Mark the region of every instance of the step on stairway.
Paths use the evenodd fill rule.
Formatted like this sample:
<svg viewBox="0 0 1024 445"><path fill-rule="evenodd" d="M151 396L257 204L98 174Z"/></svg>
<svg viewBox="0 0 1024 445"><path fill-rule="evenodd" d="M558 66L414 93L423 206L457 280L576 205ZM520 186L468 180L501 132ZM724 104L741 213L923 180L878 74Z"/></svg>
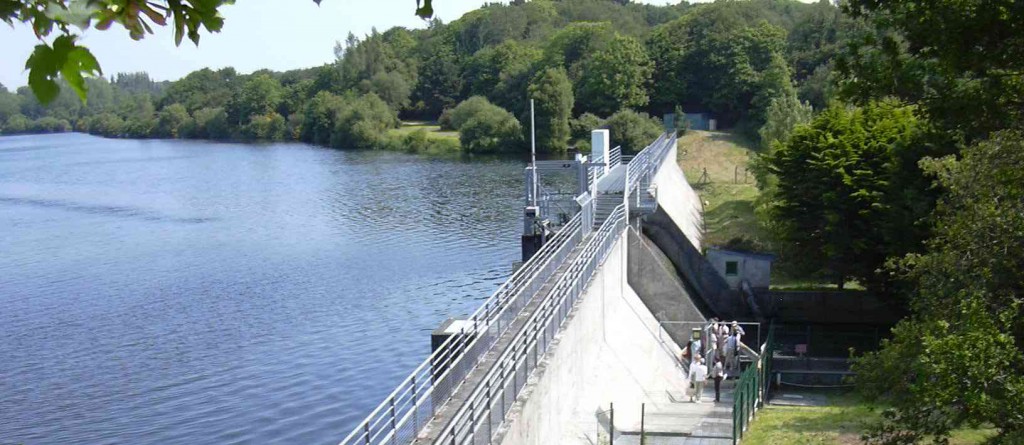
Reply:
<svg viewBox="0 0 1024 445"><path fill-rule="evenodd" d="M594 228L599 228L617 206L623 203L623 195L620 191L619 193L598 193L595 200L595 205Z"/></svg>

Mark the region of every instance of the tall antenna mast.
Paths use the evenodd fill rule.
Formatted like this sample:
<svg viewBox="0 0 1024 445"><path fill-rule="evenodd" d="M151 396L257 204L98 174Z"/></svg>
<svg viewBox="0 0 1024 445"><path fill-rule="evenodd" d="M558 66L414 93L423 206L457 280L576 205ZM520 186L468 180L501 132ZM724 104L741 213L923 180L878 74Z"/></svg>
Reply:
<svg viewBox="0 0 1024 445"><path fill-rule="evenodd" d="M531 166L533 167L532 172L532 206L537 206L537 200L538 184L536 160L535 131L534 108L534 100L530 98L530 109L531 131Z"/></svg>

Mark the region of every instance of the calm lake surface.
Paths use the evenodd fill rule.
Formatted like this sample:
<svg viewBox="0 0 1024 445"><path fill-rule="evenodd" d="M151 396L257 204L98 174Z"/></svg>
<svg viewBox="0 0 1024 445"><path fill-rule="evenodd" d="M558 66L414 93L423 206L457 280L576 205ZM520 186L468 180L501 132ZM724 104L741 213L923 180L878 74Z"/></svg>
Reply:
<svg viewBox="0 0 1024 445"><path fill-rule="evenodd" d="M295 144L246 145L188 141L112 140L77 134L0 137L0 444L336 443L429 353L429 332L448 316L470 313L509 275L512 262L518 259L523 162L439 160L388 152L348 152Z"/></svg>

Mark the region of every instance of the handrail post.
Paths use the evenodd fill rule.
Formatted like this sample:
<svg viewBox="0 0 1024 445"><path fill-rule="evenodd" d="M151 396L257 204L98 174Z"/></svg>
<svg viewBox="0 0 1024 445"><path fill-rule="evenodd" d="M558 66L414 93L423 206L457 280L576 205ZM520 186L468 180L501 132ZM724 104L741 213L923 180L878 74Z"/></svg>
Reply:
<svg viewBox="0 0 1024 445"><path fill-rule="evenodd" d="M415 373L411 379L412 406L411 408L412 410L413 425L414 429L418 429L417 413L418 409L417 408L418 404L416 382Z"/></svg>
<svg viewBox="0 0 1024 445"><path fill-rule="evenodd" d="M390 407L390 422L392 433L393 439L397 434L396 422L395 401L394 396L392 396L389 401Z"/></svg>
<svg viewBox="0 0 1024 445"><path fill-rule="evenodd" d="M493 406L493 394L490 380L487 380L486 383L487 407L487 417L488 433L488 437L493 437L493 430L492 421L491 410Z"/></svg>
<svg viewBox="0 0 1024 445"><path fill-rule="evenodd" d="M614 445L614 404L610 402L610 408L609 431L609 445Z"/></svg>
<svg viewBox="0 0 1024 445"><path fill-rule="evenodd" d="M641 403L641 411L640 434L640 444L643 445L645 444L645 403Z"/></svg>

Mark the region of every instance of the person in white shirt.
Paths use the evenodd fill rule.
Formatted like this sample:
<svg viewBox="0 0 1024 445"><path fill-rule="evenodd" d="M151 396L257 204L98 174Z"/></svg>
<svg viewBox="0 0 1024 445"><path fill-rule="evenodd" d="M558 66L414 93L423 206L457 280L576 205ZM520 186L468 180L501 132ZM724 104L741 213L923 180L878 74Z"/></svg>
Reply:
<svg viewBox="0 0 1024 445"><path fill-rule="evenodd" d="M711 377L714 381L715 397L715 402L720 402L720 386L721 382L725 376L725 373L721 357L716 357L714 360L714 364L711 373Z"/></svg>
<svg viewBox="0 0 1024 445"><path fill-rule="evenodd" d="M703 390L708 374L708 370L702 358L699 358L691 368L689 377L694 386L693 394L691 394L691 402L701 403Z"/></svg>

